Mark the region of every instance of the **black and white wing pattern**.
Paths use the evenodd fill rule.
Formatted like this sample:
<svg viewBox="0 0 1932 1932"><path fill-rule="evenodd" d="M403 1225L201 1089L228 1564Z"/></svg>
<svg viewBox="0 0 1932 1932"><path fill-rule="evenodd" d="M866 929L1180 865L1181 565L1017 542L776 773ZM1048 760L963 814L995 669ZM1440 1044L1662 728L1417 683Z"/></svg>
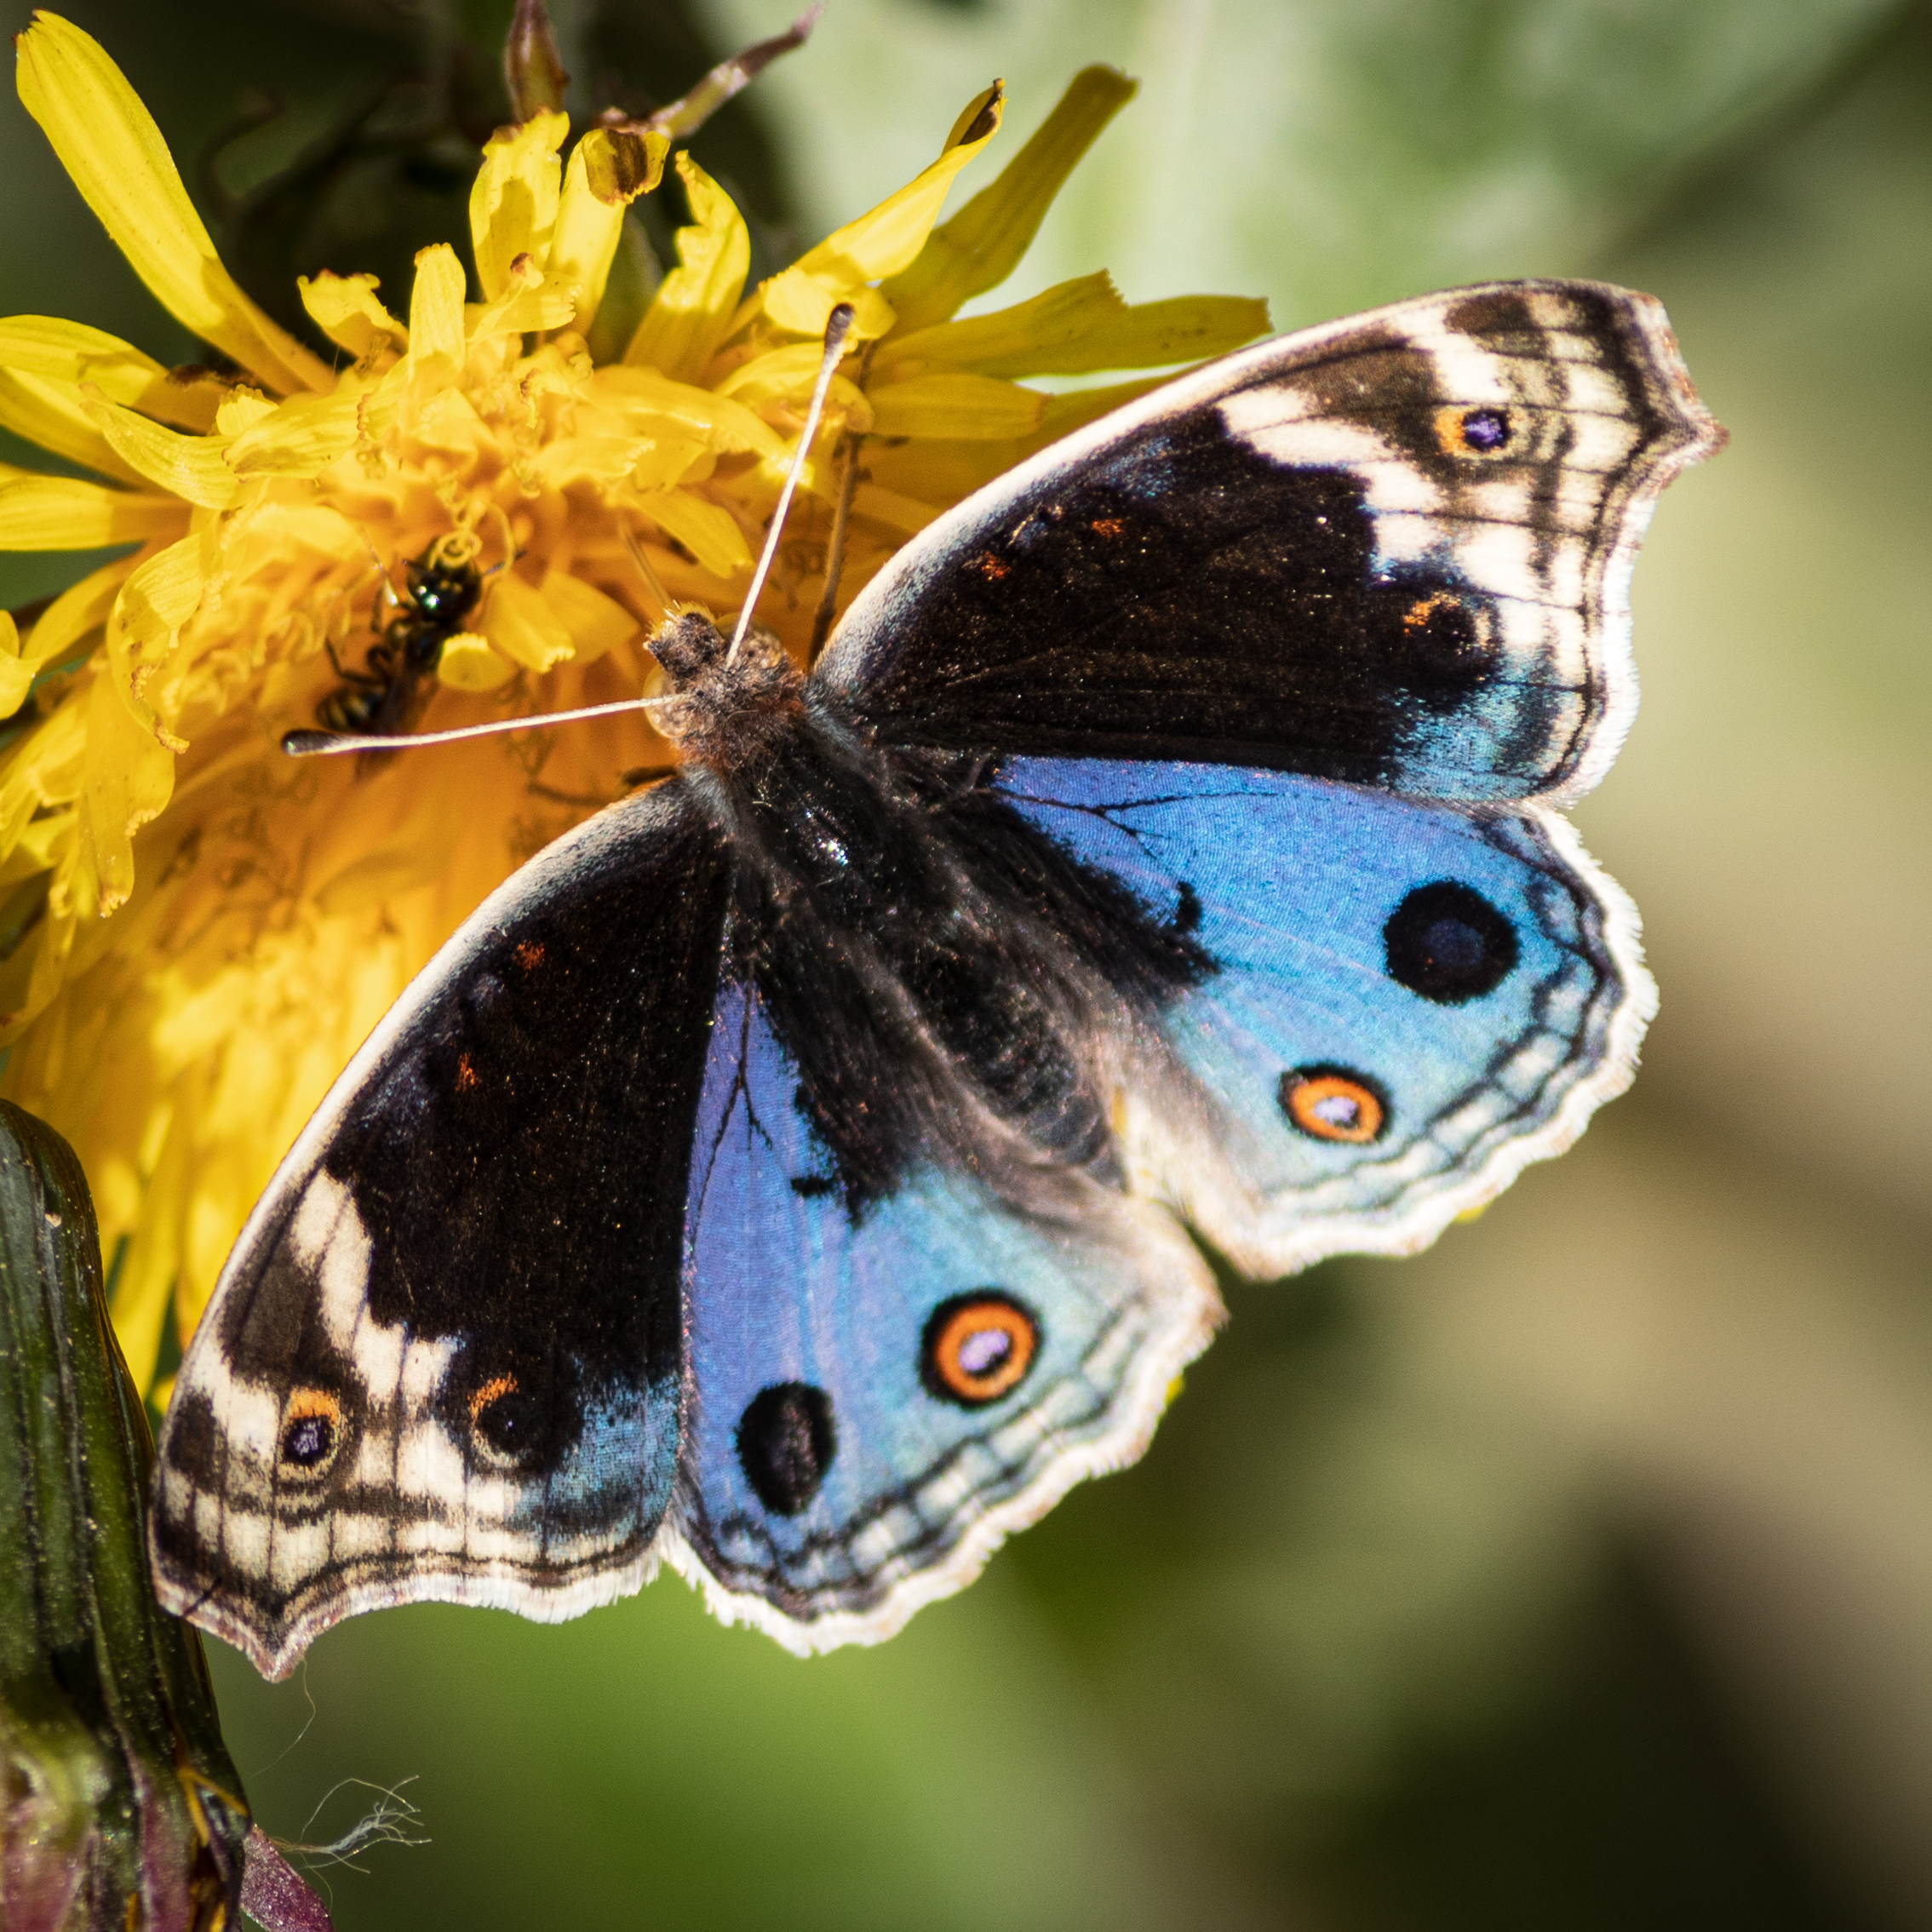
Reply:
<svg viewBox="0 0 1932 1932"><path fill-rule="evenodd" d="M1607 770L1637 706L1627 593L1634 556L1658 495L1678 469L1715 451L1723 434L1694 393L1660 307L1651 297L1588 282L1522 282L1434 295L1274 341L1214 363L1067 438L976 494L903 549L847 611L818 674L889 742L983 745L1008 753L1225 762L1277 769L1448 800L1574 800Z"/></svg>
<svg viewBox="0 0 1932 1932"><path fill-rule="evenodd" d="M180 1372L160 1446L151 1543L163 1601L247 1652L269 1676L284 1675L319 1630L353 1612L424 1597L506 1607L555 1620L635 1590L651 1572L676 1476L681 1412L683 1203L729 884L728 854L703 816L677 786L627 800L546 850L484 903L389 1012L305 1130L248 1222Z"/></svg>

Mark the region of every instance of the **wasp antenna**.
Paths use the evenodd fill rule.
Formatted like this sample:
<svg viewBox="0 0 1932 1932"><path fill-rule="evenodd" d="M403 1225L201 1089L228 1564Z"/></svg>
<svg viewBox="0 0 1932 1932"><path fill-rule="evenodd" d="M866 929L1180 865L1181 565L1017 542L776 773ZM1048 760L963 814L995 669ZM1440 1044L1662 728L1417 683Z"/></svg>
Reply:
<svg viewBox="0 0 1932 1932"><path fill-rule="evenodd" d="M633 527L626 521L621 526L622 537L628 554L644 582L647 596L656 606L655 622L662 624L674 614L672 601L650 563L640 539Z"/></svg>
<svg viewBox="0 0 1932 1932"><path fill-rule="evenodd" d="M831 309L825 332L823 356L794 456L773 515L768 535L748 593L736 624L726 662L735 659L751 622L756 604L774 559L793 496L810 453L828 391L854 318L853 305L841 301Z"/></svg>

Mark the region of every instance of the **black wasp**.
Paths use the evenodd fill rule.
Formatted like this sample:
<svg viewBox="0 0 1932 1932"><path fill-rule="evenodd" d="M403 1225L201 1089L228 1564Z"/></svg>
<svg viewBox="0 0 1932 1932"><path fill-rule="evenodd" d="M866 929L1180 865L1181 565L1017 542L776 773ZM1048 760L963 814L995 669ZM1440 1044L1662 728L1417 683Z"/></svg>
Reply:
<svg viewBox="0 0 1932 1932"><path fill-rule="evenodd" d="M320 725L333 732L392 736L407 731L428 697L426 682L437 671L444 643L462 631L480 598L483 579L473 561L473 541L460 534L437 539L421 558L405 563L407 588L398 611L382 628L380 640L370 648L363 671L347 669L330 654L345 683L324 698L316 710Z"/></svg>

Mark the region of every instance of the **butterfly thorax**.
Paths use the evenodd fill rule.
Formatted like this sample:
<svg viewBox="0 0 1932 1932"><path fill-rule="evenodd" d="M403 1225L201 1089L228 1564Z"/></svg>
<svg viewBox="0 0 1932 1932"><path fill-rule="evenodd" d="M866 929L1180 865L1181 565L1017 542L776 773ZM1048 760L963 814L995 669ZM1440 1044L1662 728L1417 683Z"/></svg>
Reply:
<svg viewBox="0 0 1932 1932"><path fill-rule="evenodd" d="M722 767L741 763L798 712L802 679L776 635L761 627L751 626L734 650L708 617L689 611L669 618L653 636L649 647L666 674L667 691L645 702L646 714L659 733L678 745L686 757Z"/></svg>
<svg viewBox="0 0 1932 1932"><path fill-rule="evenodd" d="M881 747L834 695L800 679L771 633L749 629L735 657L709 622L693 615L672 620L651 644L672 689L652 702L652 719L685 752L684 777L727 839L734 857L735 972L755 983L771 1021L800 1066L800 1098L854 1210L892 1188L909 1161L936 1157L987 1171L1044 1167L1114 1173L1109 1099L1115 1075L1097 1058L1098 1016L1127 996L1151 1007L1198 977L1204 966L1183 937L1105 883L1086 876L989 786L990 760Z"/></svg>

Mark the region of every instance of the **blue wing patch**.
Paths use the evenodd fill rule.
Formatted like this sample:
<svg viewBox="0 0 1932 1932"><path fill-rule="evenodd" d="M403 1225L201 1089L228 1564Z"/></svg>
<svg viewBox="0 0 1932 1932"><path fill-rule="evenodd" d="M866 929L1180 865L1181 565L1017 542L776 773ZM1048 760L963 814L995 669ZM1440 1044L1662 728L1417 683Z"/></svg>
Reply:
<svg viewBox="0 0 1932 1932"><path fill-rule="evenodd" d="M1457 808L1270 771L1103 760L1012 759L998 770L997 788L1081 859L1111 871L1154 910L1193 932L1217 969L1161 1016L1166 1043L1191 1080L1149 1082L1124 1135L1137 1186L1171 1202L1249 1272L1283 1272L1336 1251L1408 1252L1428 1242L1453 1215L1492 1197L1528 1161L1561 1151L1600 1103L1627 1086L1655 995L1637 949L1634 909L1585 856L1563 821L1537 809Z"/></svg>
<svg viewBox="0 0 1932 1932"><path fill-rule="evenodd" d="M1083 1177L1061 1174L1023 1205L973 1175L920 1168L854 1221L795 1100L799 1076L752 989L740 983L720 995L699 1112L687 1217L685 1425L675 1537L664 1552L728 1619L752 1621L799 1652L887 1637L919 1606L967 1582L1006 1534L1035 1520L1077 1479L1132 1461L1146 1445L1177 1372L1207 1344L1220 1310L1207 1270L1167 1213Z"/></svg>

